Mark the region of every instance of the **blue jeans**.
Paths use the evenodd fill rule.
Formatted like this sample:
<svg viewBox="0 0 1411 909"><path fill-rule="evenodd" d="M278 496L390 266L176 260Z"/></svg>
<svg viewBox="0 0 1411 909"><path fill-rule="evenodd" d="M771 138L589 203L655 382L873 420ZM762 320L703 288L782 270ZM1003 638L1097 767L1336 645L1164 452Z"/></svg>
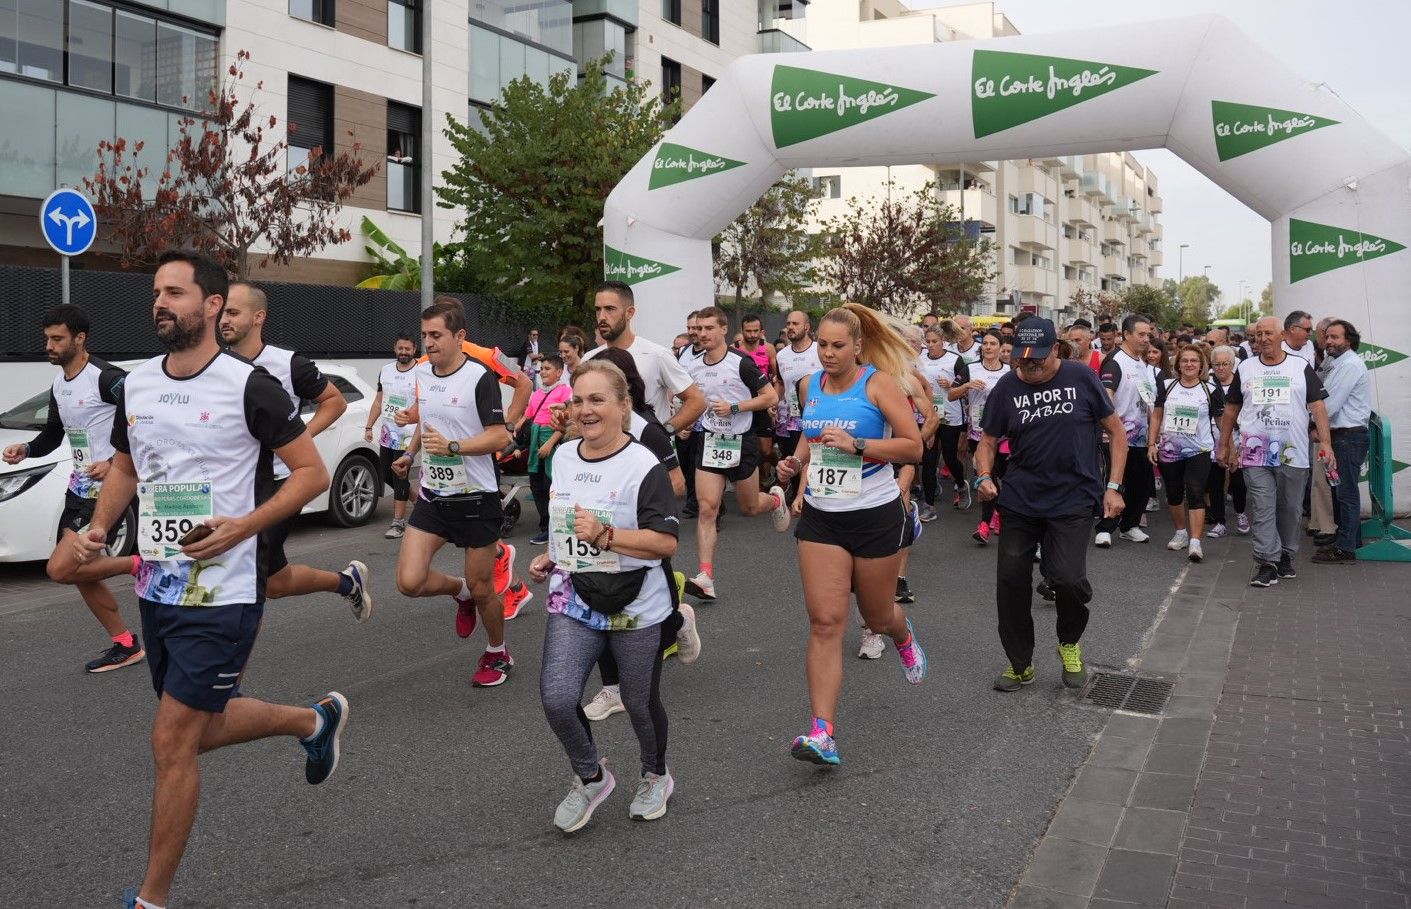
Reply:
<svg viewBox="0 0 1411 909"><path fill-rule="evenodd" d="M1332 435L1332 446L1340 481L1334 489L1334 511L1338 526L1335 545L1340 549L1354 553L1360 544L1361 509L1358 478L1367 455L1369 444L1369 435L1366 429L1335 430Z"/></svg>

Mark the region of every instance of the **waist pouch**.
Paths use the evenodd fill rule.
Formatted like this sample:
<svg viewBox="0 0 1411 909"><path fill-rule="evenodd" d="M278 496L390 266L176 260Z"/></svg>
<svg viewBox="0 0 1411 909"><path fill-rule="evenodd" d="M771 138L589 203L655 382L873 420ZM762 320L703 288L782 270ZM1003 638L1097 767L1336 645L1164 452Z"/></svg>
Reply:
<svg viewBox="0 0 1411 909"><path fill-rule="evenodd" d="M574 592L591 610L604 615L618 614L638 598L648 572L653 569L645 567L619 572L577 572L570 577Z"/></svg>
<svg viewBox="0 0 1411 909"><path fill-rule="evenodd" d="M448 522L461 521L491 520L498 521L502 520L502 511L498 492L479 491L471 493L446 496L429 496L429 500L438 511L442 518Z"/></svg>

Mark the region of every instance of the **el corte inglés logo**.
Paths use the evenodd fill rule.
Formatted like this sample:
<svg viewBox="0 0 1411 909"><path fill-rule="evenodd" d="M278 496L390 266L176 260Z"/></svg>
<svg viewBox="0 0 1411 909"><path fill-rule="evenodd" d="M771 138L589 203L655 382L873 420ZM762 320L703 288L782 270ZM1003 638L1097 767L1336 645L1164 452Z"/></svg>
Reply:
<svg viewBox="0 0 1411 909"><path fill-rule="evenodd" d="M679 267L629 254L605 245L604 250L604 274L607 279L620 281L630 285L639 283L679 271Z"/></svg>
<svg viewBox="0 0 1411 909"><path fill-rule="evenodd" d="M981 138L1032 121L1127 86L1157 73L1153 70L1082 60L997 51L976 50L972 60L972 116L975 138Z"/></svg>
<svg viewBox="0 0 1411 909"><path fill-rule="evenodd" d="M771 125L775 146L781 148L809 140L877 118L931 98L934 94L854 77L776 64L773 73L771 91Z"/></svg>
<svg viewBox="0 0 1411 909"><path fill-rule="evenodd" d="M649 183L649 191L702 177L720 173L741 166L745 163L680 145L663 142L654 160Z"/></svg>
<svg viewBox="0 0 1411 909"><path fill-rule="evenodd" d="M1212 113L1215 142L1219 160L1225 161L1323 127L1337 125L1339 121L1299 112L1222 101L1212 100Z"/></svg>
<svg viewBox="0 0 1411 909"><path fill-rule="evenodd" d="M1290 279L1291 283L1332 270L1392 254L1406 249L1402 244L1366 233L1290 218L1289 227L1290 253Z"/></svg>
<svg viewBox="0 0 1411 909"><path fill-rule="evenodd" d="M1362 342L1357 352L1361 357L1369 370L1393 364L1407 358L1406 354L1387 348Z"/></svg>

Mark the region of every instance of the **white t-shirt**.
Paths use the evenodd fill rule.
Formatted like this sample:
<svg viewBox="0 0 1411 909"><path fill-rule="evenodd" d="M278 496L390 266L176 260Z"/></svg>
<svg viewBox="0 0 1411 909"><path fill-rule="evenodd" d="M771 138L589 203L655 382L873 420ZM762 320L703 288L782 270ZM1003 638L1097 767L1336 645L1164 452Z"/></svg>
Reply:
<svg viewBox="0 0 1411 909"><path fill-rule="evenodd" d="M743 411L722 417L715 414L709 405L713 402L722 400L731 403L742 403L756 397L769 381L760 371L752 358L732 349L727 349L715 363L709 362L710 354L703 356L694 372L697 382L706 398L708 406L701 419L703 428L710 433L739 436L749 432L753 421L753 412Z"/></svg>
<svg viewBox="0 0 1411 909"><path fill-rule="evenodd" d="M1301 357L1285 354L1278 363L1269 366L1258 356L1239 362L1228 396L1229 403L1240 407L1238 422L1240 438L1240 465L1246 467L1309 467L1309 404L1328 397L1315 371Z"/></svg>
<svg viewBox="0 0 1411 909"><path fill-rule="evenodd" d="M1155 367L1129 355L1125 350L1118 348L1102 362L1099 375L1102 385L1112 393L1114 408L1124 424L1129 445L1133 447L1147 447L1150 411L1155 400L1158 382L1158 373Z"/></svg>
<svg viewBox="0 0 1411 909"><path fill-rule="evenodd" d="M378 416L379 424L379 446L405 452L416 429L416 424L397 425L393 416L399 411L407 410L415 404L417 397L417 388L415 362L406 370L399 369L396 361L382 366L376 390L382 395L381 404L382 411Z"/></svg>
<svg viewBox="0 0 1411 909"><path fill-rule="evenodd" d="M504 425L503 402L495 375L477 360L467 357L460 366L445 376L438 375L429 361L419 363L416 368L418 417L423 431L429 425L449 441L472 439L482 434L490 425ZM423 447L419 454L422 466L420 496L428 500L434 496L461 495L498 489L498 479L492 454L432 456Z"/></svg>
<svg viewBox="0 0 1411 909"><path fill-rule="evenodd" d="M1172 463L1214 450L1217 439L1213 424L1219 420L1223 410L1224 396L1218 384L1202 382L1188 388L1178 379L1171 379L1164 383L1158 393L1154 407L1163 409L1157 458L1164 463Z"/></svg>
<svg viewBox="0 0 1411 909"><path fill-rule="evenodd" d="M994 370L987 369L981 362L968 370L969 379L966 381L981 380L984 384L984 388L967 390L966 397L969 413L969 439L980 440L982 433L981 428L984 410L990 392L999 379L1011 371L1010 366L1002 363Z"/></svg>
<svg viewBox="0 0 1411 909"><path fill-rule="evenodd" d="M1281 342L1281 346L1284 352L1294 355L1303 359L1311 366L1315 366L1315 345L1311 339L1306 341L1302 348L1295 349L1290 346L1286 340Z"/></svg>
<svg viewBox="0 0 1411 909"><path fill-rule="evenodd" d="M665 423L671 420L673 398L694 384L691 377L669 348L637 336L627 350L633 357L645 386L646 401L659 420ZM606 345L593 349L583 359L591 359L605 350Z"/></svg>
<svg viewBox="0 0 1411 909"><path fill-rule="evenodd" d="M917 367L928 379L930 386L928 392L939 414L942 426L961 426L963 422L963 399L948 400L949 388L942 386L940 380L944 379L948 386L969 382L963 354L948 349L937 359L924 352L917 358Z"/></svg>
<svg viewBox="0 0 1411 909"><path fill-rule="evenodd" d="M818 346L816 341L812 341L803 351L794 351L791 344L787 344L776 353L777 367L785 392L779 408L781 425L785 429L791 432L799 430L800 411L798 396L798 384L801 379L821 370L822 366L818 356Z"/></svg>

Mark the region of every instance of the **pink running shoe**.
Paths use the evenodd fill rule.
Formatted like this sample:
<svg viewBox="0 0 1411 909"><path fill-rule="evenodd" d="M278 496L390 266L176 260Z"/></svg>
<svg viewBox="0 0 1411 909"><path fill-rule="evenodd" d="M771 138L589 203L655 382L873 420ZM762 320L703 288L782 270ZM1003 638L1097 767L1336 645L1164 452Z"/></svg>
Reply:
<svg viewBox="0 0 1411 909"><path fill-rule="evenodd" d="M477 670L472 677L472 684L476 687L493 687L503 684L508 678L510 668L514 666L514 660L507 649L498 653L487 650L481 657Z"/></svg>
<svg viewBox="0 0 1411 909"><path fill-rule="evenodd" d="M467 639L474 631L477 624L477 613L475 604L473 599L467 599L463 600L458 597L453 597L457 605L455 620L455 630L458 637Z"/></svg>
<svg viewBox="0 0 1411 909"><path fill-rule="evenodd" d="M971 538L981 545L987 545L992 531L990 523L981 520Z"/></svg>
<svg viewBox="0 0 1411 909"><path fill-rule="evenodd" d="M1000 535L1001 520L999 512L995 511L990 521L990 525L991 535Z"/></svg>

